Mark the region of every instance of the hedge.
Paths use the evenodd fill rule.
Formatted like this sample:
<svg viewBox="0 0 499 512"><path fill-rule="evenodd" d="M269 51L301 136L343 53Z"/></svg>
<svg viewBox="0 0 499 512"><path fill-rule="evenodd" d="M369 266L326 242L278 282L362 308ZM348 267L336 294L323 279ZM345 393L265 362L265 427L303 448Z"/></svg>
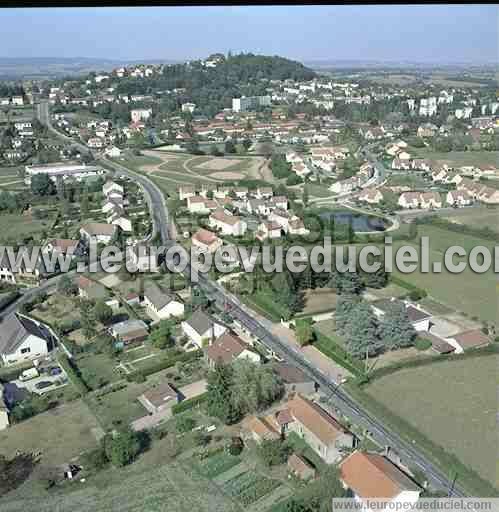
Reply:
<svg viewBox="0 0 499 512"><path fill-rule="evenodd" d="M345 349L337 344L333 339L321 333L318 329L314 329L314 333L316 337L316 341L312 344L325 355L349 371L358 378L364 378L365 374L361 363L357 361L353 361Z"/></svg>
<svg viewBox="0 0 499 512"><path fill-rule="evenodd" d="M192 361L201 357L203 353L200 349L192 352L183 353L165 359L142 370L137 370L126 375L126 380L130 382L139 380L142 381L148 376L170 367L174 365L178 362L187 362Z"/></svg>
<svg viewBox="0 0 499 512"><path fill-rule="evenodd" d="M180 402L176 404L172 407L172 411L173 415L176 415L191 409L207 400L208 396L207 392L192 398Z"/></svg>
<svg viewBox="0 0 499 512"><path fill-rule="evenodd" d="M75 367L71 360L65 355L61 354L58 358L59 363L65 371L71 381L77 389L77 390L82 396L88 393L90 390L83 380L81 379L79 370Z"/></svg>

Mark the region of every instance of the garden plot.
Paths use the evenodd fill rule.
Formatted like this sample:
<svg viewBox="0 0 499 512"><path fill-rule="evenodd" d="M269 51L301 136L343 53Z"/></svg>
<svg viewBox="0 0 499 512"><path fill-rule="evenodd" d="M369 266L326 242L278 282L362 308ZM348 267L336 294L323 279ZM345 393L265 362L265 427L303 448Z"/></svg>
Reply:
<svg viewBox="0 0 499 512"><path fill-rule="evenodd" d="M278 488L281 484L280 482L258 474L253 471L248 472L239 475L225 483L222 488L224 492L231 497L239 501L242 505L246 507Z"/></svg>

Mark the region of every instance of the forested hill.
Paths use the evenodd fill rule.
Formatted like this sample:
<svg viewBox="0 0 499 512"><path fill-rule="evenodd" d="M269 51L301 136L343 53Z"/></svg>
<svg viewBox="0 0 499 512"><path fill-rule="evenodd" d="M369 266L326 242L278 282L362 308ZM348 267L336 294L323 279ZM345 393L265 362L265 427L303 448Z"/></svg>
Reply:
<svg viewBox="0 0 499 512"><path fill-rule="evenodd" d="M228 57L225 61L217 66L216 71L230 77L234 77L236 81L249 81L264 78L274 80L294 79L295 80L310 80L317 76L315 72L309 68L305 67L302 63L277 56L268 56L249 54L242 54L234 56Z"/></svg>
<svg viewBox="0 0 499 512"><path fill-rule="evenodd" d="M184 101L191 101L198 105L198 111L210 116L227 107L231 107L232 98L242 96L263 95L268 84L267 80L282 80L286 79L305 80L311 80L316 76L315 72L298 62L275 56L264 56L249 54L242 54L233 56L229 56L214 67L204 67L201 61L165 66L162 73L147 79L141 78L121 79L117 86L117 93L124 94L149 94L160 91L185 90L180 97L164 97L164 103ZM165 110L175 110L172 104L169 109L165 104Z"/></svg>

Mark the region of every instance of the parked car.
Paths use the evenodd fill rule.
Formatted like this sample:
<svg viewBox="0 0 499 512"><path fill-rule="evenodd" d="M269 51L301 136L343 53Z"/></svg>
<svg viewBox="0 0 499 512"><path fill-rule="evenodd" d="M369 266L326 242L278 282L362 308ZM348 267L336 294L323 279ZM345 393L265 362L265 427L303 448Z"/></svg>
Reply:
<svg viewBox="0 0 499 512"><path fill-rule="evenodd" d="M35 368L30 368L30 369L23 371L19 377L19 380L23 382L30 380L39 376L39 371Z"/></svg>
<svg viewBox="0 0 499 512"><path fill-rule="evenodd" d="M35 388L40 390L43 389L44 389L53 385L53 382L49 381L42 381L35 384Z"/></svg>

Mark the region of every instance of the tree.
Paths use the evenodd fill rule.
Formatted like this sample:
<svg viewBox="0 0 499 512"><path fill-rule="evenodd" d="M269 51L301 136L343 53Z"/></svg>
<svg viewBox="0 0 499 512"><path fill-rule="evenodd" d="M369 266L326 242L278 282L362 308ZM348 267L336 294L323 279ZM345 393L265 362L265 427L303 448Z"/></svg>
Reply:
<svg viewBox="0 0 499 512"><path fill-rule="evenodd" d="M379 327L379 334L385 348L391 350L405 347L412 346L416 337L416 332L409 319L405 305L401 302L395 301L390 304L383 317Z"/></svg>
<svg viewBox="0 0 499 512"><path fill-rule="evenodd" d="M252 144L251 140L249 138L245 138L244 140L243 138L242 145L247 152L252 145Z"/></svg>
<svg viewBox="0 0 499 512"><path fill-rule="evenodd" d="M296 322L296 337L298 342L300 346L304 346L311 342L313 338L313 331L311 323L308 319L297 319Z"/></svg>
<svg viewBox="0 0 499 512"><path fill-rule="evenodd" d="M103 299L97 301L93 308L93 315L96 320L103 324L107 324L111 319L113 315L113 312L110 306L107 305Z"/></svg>
<svg viewBox="0 0 499 512"><path fill-rule="evenodd" d="M282 395L284 389L282 383L277 375L271 368L258 365L246 360L244 361L235 361L232 365L231 394L231 400L236 411L241 415L258 411L263 409L269 406Z"/></svg>
<svg viewBox="0 0 499 512"><path fill-rule="evenodd" d="M359 301L351 311L346 330L345 341L348 351L352 356L359 357L363 357L367 354L371 355L377 353L382 346L378 337L378 324L377 319L369 304Z"/></svg>
<svg viewBox="0 0 499 512"><path fill-rule="evenodd" d="M164 349L168 347L172 346L173 341L172 336L173 329L175 324L173 320L168 319L160 321L159 325L150 333L149 338L150 343L155 347L159 349Z"/></svg>
<svg viewBox="0 0 499 512"><path fill-rule="evenodd" d="M194 419L188 416L179 416L176 421L175 426L177 433L186 433L192 431L193 429L196 425L196 423Z"/></svg>
<svg viewBox="0 0 499 512"><path fill-rule="evenodd" d="M291 452L291 447L286 443L279 440L263 440L258 447L258 454L264 463L268 467L285 463L288 457Z"/></svg>
<svg viewBox="0 0 499 512"><path fill-rule="evenodd" d="M43 196L54 195L56 192L56 186L50 178L47 173L42 173L40 174L36 174L31 177L31 190L34 195Z"/></svg>
<svg viewBox="0 0 499 512"><path fill-rule="evenodd" d="M90 338L94 336L95 332L95 320L94 315L93 306L91 302L83 299L80 303L80 318L81 326L83 333L86 338Z"/></svg>
<svg viewBox="0 0 499 512"><path fill-rule="evenodd" d="M121 467L131 463L141 451L141 442L138 434L129 428L125 429L115 434L110 434L104 437L103 442L104 449L107 457L114 466Z"/></svg>
<svg viewBox="0 0 499 512"><path fill-rule="evenodd" d="M355 307L356 303L356 298L351 295L340 295L337 301L335 315L335 323L336 329L340 335L344 335L346 332L350 321L350 317L351 313Z"/></svg>
<svg viewBox="0 0 499 512"><path fill-rule="evenodd" d="M225 153L228 154L235 154L236 152L236 147L233 141L231 140L227 140L225 143Z"/></svg>
<svg viewBox="0 0 499 512"><path fill-rule="evenodd" d="M77 288L75 284L71 278L67 275L63 275L60 279L57 284L57 291L63 295L68 296L72 296L76 294Z"/></svg>
<svg viewBox="0 0 499 512"><path fill-rule="evenodd" d="M302 201L302 202L305 207L308 205L309 199L309 195L308 186L305 184L303 188Z"/></svg>
<svg viewBox="0 0 499 512"><path fill-rule="evenodd" d="M226 424L231 424L237 421L240 417L239 413L234 407L231 397L231 392L233 373L232 368L228 365L217 362L214 369L208 373L207 380L207 411L209 415L218 418Z"/></svg>
<svg viewBox="0 0 499 512"><path fill-rule="evenodd" d="M83 190L80 200L80 207L82 219L88 217L89 211L88 189L85 187Z"/></svg>

